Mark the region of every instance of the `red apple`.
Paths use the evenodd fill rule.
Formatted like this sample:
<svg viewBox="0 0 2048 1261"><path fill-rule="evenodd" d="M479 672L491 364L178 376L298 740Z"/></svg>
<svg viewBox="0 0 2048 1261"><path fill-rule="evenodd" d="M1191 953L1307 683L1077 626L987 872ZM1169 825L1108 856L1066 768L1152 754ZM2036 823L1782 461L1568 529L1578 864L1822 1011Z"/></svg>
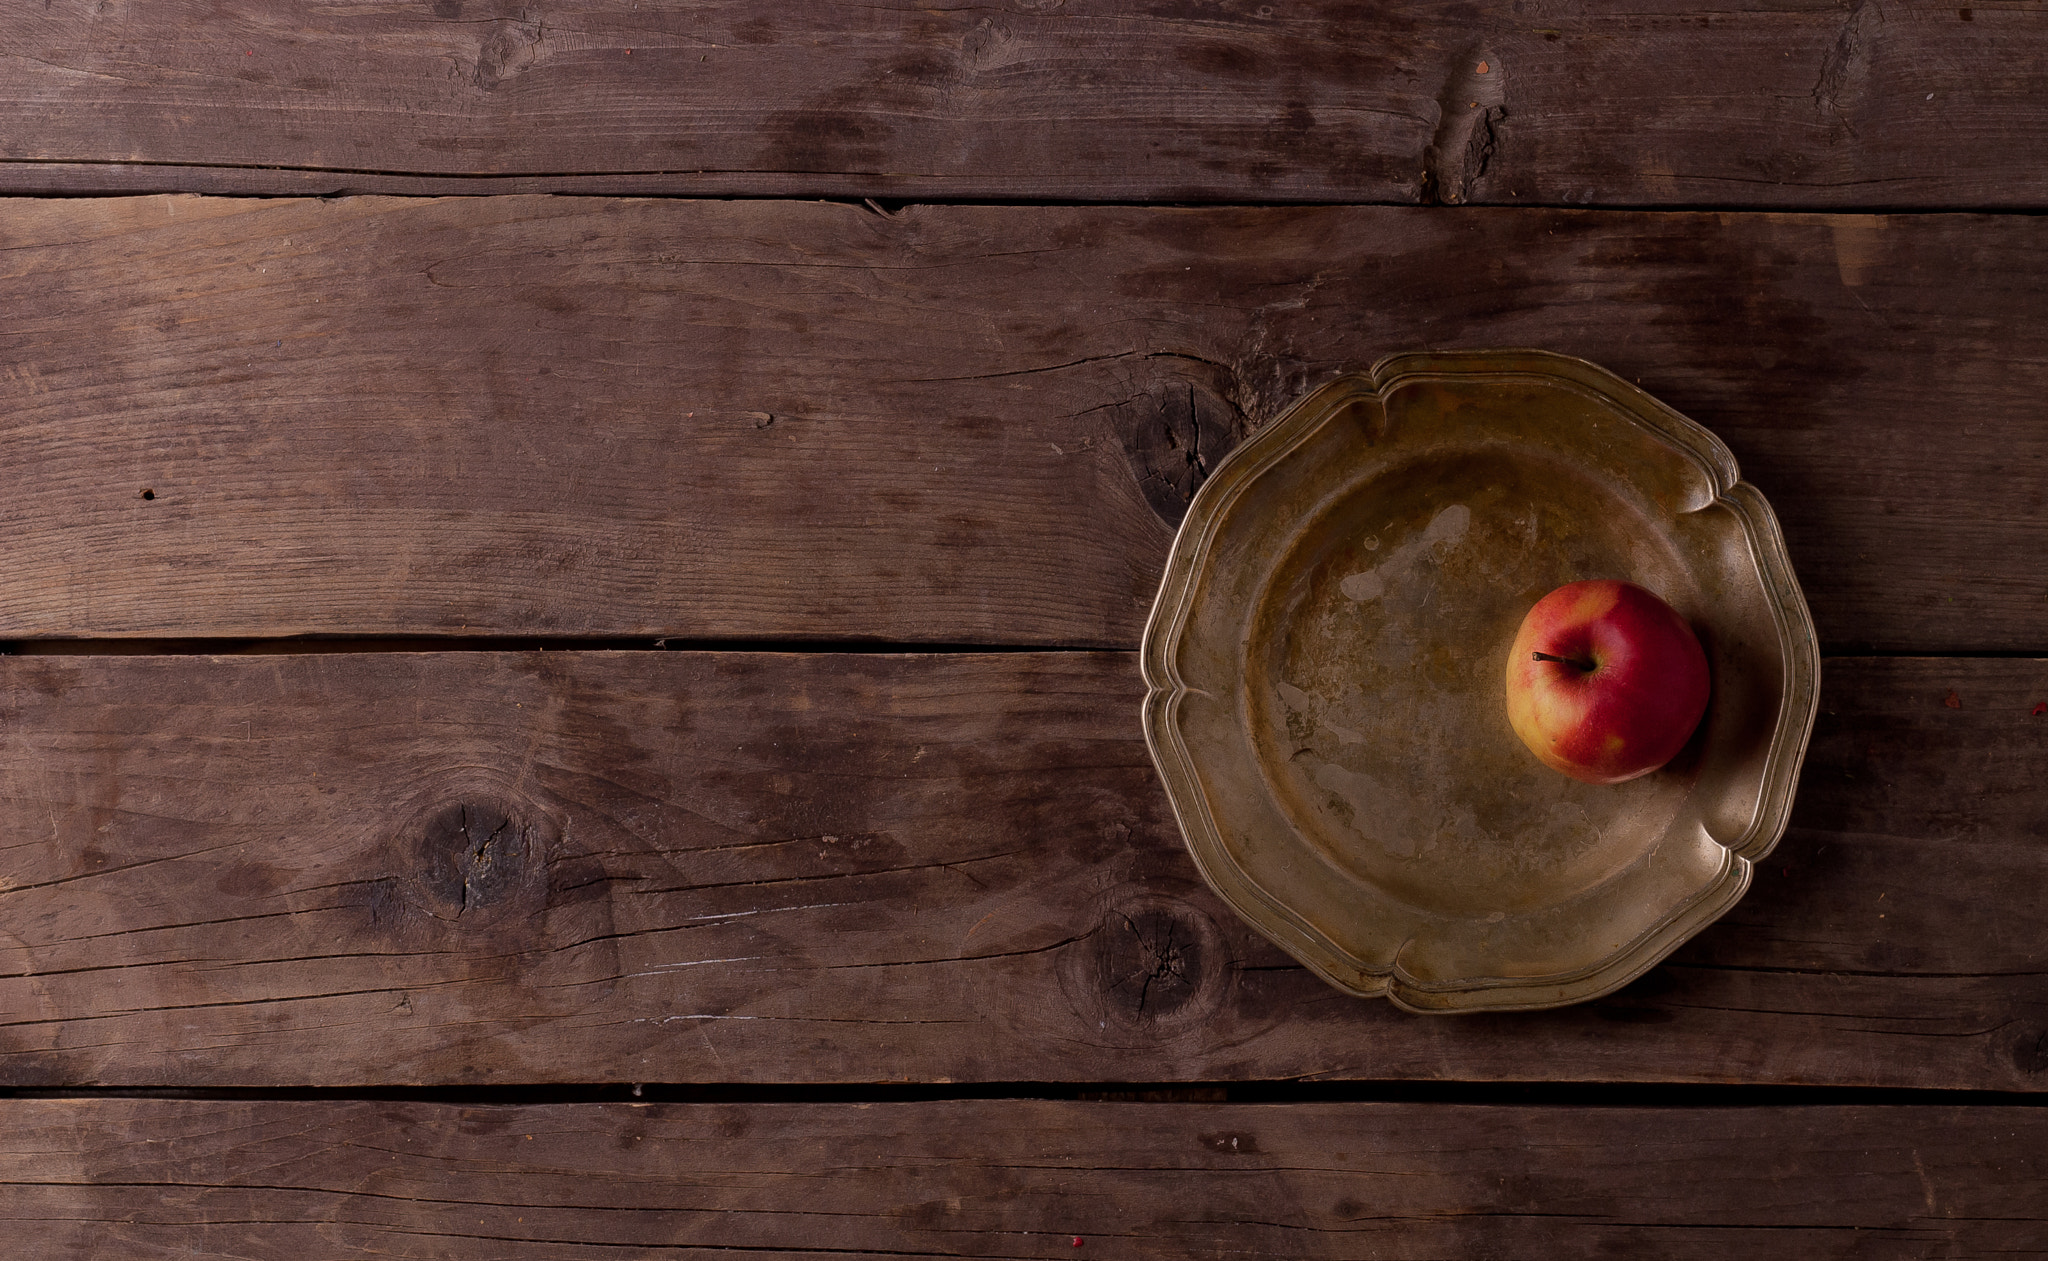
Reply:
<svg viewBox="0 0 2048 1261"><path fill-rule="evenodd" d="M1517 735L1549 767L1588 783L1613 784L1636 778L1662 767L1685 745L1705 711L1710 691L1708 664L1700 643L1684 619L1658 596L1627 581L1599 580L1570 583L1551 592L1530 608L1514 641L1506 671L1508 718Z"/></svg>

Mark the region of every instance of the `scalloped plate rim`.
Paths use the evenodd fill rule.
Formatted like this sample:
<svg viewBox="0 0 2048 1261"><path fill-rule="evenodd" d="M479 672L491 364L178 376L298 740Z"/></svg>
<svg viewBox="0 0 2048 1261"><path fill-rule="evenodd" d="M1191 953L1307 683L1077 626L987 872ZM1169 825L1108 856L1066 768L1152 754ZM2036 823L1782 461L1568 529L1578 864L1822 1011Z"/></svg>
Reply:
<svg viewBox="0 0 2048 1261"><path fill-rule="evenodd" d="M1147 745L1190 853L1205 881L1237 915L1334 987L1359 997L1385 997L1401 1009L1424 1014L1545 1009L1598 999L1635 980L1737 904L1749 888L1755 863L1770 854L1786 828L1801 766L1818 710L1820 661L1815 630L1773 510L1755 486L1742 480L1733 454L1712 431L1591 361L1549 351L1525 349L1401 352L1381 357L1368 371L1340 374L1305 393L1272 422L1225 456L1197 492L1173 541L1140 646L1140 667L1148 689L1142 713ZM1198 789L1199 772L1175 721L1181 700L1191 692L1168 649L1180 639L1208 545L1239 495L1316 431L1347 395L1384 399L1402 383L1424 378L1536 378L1591 394L1698 465L1715 492L1708 506L1721 506L1735 513L1764 583L1787 677L1760 780L1758 809L1740 840L1725 841L1722 871L1645 930L1591 964L1546 976L1470 977L1424 985L1403 976L1400 959L1412 937L1397 948L1384 971L1360 965L1244 870L1227 849Z"/></svg>

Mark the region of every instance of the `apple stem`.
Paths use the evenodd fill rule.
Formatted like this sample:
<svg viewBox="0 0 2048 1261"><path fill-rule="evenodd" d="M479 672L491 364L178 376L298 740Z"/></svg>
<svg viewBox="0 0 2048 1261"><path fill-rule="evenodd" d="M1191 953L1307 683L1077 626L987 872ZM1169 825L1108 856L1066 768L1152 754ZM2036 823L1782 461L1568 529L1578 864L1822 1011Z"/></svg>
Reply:
<svg viewBox="0 0 2048 1261"><path fill-rule="evenodd" d="M1593 662L1567 658L1551 655L1537 651L1532 653L1532 659L1567 664L1586 672L1592 671L1596 666Z"/></svg>

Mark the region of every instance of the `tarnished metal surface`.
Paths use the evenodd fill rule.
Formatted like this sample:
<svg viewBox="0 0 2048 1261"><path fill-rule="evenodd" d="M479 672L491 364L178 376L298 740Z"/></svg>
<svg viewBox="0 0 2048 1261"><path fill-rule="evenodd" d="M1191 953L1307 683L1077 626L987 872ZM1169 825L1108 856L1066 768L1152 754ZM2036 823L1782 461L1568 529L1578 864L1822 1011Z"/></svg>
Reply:
<svg viewBox="0 0 2048 1261"><path fill-rule="evenodd" d="M1595 997L1623 985L1732 906L1783 829L1817 701L1818 649L1772 513L1715 436L1595 365L1540 351L1400 355L1315 391L1233 453L1200 490L1178 536L1144 642L1147 735L1191 849L1209 883L1249 921L1340 988L1423 1011L1548 1007ZM1694 740L1667 768L1619 786L1587 786L1543 767L1512 733L1505 714L1503 662L1522 616L1541 595L1570 580L1626 578L1659 593L1696 628L1713 668L1714 698Z"/></svg>

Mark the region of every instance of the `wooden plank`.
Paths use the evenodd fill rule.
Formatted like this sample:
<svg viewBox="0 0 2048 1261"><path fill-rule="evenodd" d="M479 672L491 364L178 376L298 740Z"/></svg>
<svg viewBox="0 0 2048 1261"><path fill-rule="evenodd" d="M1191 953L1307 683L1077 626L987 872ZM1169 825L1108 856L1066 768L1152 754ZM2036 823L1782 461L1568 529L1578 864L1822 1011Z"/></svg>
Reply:
<svg viewBox="0 0 2048 1261"><path fill-rule="evenodd" d="M890 216L847 206L552 198L301 201L145 198L0 204L5 370L0 373L0 539L0 636L526 635L816 639L1121 647L1136 643L1175 519L1208 462L1313 384L1399 349L1538 344L1603 362L1720 432L1779 510L1825 642L1849 648L2039 650L2048 609L2048 443L2037 414L2048 380L2048 222L2023 217L1798 217L1377 209L1219 210L920 207Z"/></svg>
<svg viewBox="0 0 2048 1261"><path fill-rule="evenodd" d="M0 1221L15 1227L14 1257L254 1257L617 1258L731 1250L791 1257L1433 1258L1486 1256L1827 1257L1920 1258L2035 1254L2048 1227L2039 1190L2048 1172L2048 1113L2021 1107L1555 1108L1390 1104L1202 1105L997 1101L910 1104L457 1106L422 1103L177 1102L124 1099L0 1103Z"/></svg>
<svg viewBox="0 0 2048 1261"><path fill-rule="evenodd" d="M2048 177L2013 157L2040 128L2048 75L2029 3L1944 7L1822 2L1726 7L1610 0L1553 11L1437 0L1395 6L1158 4L1140 0L941 9L907 3L791 8L753 1L583 0L573 5L517 0L373 0L283 16L260 0L62 1L0 15L0 104L16 122L0 142L0 189L13 192L296 192L609 191L591 177L628 176L640 191L709 196L1660 204L1797 208L2038 208L2048 200Z"/></svg>
<svg viewBox="0 0 2048 1261"><path fill-rule="evenodd" d="M1792 829L1737 910L1639 983L1604 1001L1550 1013L1426 1019L1337 994L1250 932L1206 890L1185 854L1137 730L1139 682L1128 654L879 655L535 652L186 658L0 658L0 1084L277 1087L560 1082L1237 1081L1267 1078L1751 1082L2038 1090L2048 1086L2048 971L2032 891L2048 877L2048 775L2048 662L1999 660L1829 662L1825 706Z"/></svg>

